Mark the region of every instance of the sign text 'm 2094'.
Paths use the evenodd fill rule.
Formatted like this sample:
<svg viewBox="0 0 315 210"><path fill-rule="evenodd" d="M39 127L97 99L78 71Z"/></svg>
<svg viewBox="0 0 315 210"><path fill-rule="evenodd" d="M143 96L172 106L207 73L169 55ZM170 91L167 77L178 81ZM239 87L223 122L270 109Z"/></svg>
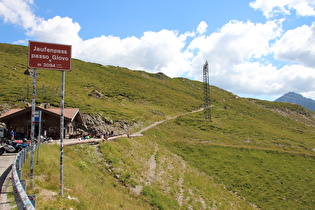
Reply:
<svg viewBox="0 0 315 210"><path fill-rule="evenodd" d="M52 63L43 63L44 66L42 67L49 68L56 68L56 65Z"/></svg>

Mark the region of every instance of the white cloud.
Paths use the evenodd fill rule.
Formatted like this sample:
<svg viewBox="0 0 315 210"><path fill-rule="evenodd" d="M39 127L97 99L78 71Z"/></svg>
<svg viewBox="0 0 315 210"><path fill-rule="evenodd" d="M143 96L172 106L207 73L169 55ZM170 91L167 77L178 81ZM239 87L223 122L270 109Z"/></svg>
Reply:
<svg viewBox="0 0 315 210"><path fill-rule="evenodd" d="M245 62L235 66L233 71L237 72L237 77L235 80L238 84L235 86L239 88L239 91L243 91L247 89L249 93L254 94L252 93L256 93L263 94L268 93L271 91L278 91L283 88L283 84L278 82L279 74L276 70L276 68L270 64L268 65L264 65L258 62Z"/></svg>
<svg viewBox="0 0 315 210"><path fill-rule="evenodd" d="M250 6L255 9L257 10L261 10L266 17L269 18L273 17L278 14L290 15L291 11L291 10L295 10L298 15L303 16L315 16L315 0L256 0L252 2L250 2Z"/></svg>
<svg viewBox="0 0 315 210"><path fill-rule="evenodd" d="M34 15L31 9L31 5L33 4L33 0L29 0L25 1L21 0L2 0L0 3L0 15L6 23L11 23L22 27L26 29L30 28L36 25L36 23L41 19Z"/></svg>
<svg viewBox="0 0 315 210"><path fill-rule="evenodd" d="M32 11L33 1L21 0L1 0L0 5L0 16L5 22L14 24L24 28L28 36L40 41L60 43L73 45L73 57L83 60L108 65L124 66L132 69L153 72L162 72L171 77L176 77L186 75L193 79L202 80L202 67L205 61L208 60L211 78L209 83L241 95L251 94L256 96L263 95L278 95L291 91L302 92L306 95L312 95L315 88L315 65L314 61L315 51L314 45L315 41L315 22L310 26L303 26L284 32L282 28L283 19L268 21L264 23L254 23L250 21L245 22L232 20L213 33L207 33L208 24L204 21L200 22L196 29L179 34L177 30L163 30L156 32L150 31L144 32L141 37L131 37L123 38L105 35L85 40L78 35L81 29L80 24L67 17L56 16L47 20L35 16ZM279 12L289 14L292 9L296 10L297 14L304 15L312 15L314 10L314 0L263 0L257 0L251 3L252 7L263 11L267 18ZM272 64L272 54L275 59L283 60L290 63L278 68Z"/></svg>
<svg viewBox="0 0 315 210"><path fill-rule="evenodd" d="M315 69L303 66L309 62L313 62L314 59L309 59L298 54L303 54L303 47L305 52L314 52L313 27L304 26L295 33L282 35L283 31L281 25L282 21L274 20L276 21L269 21L264 24L259 23L255 24L251 22L232 21L225 25L218 31L207 36L203 35L195 38L190 45L188 49L196 53L192 63L194 71L190 72L190 76L201 79L201 64L207 59L209 63L210 75L210 81L212 84L241 95L252 95L259 96L284 94L285 92L294 91L299 92L303 91L306 92L315 88ZM288 55L299 57L300 64L294 65L286 65L279 69L268 61L265 60L266 56L270 57L275 49L277 52L277 60L281 54L283 60ZM296 36L297 32L304 34L303 38ZM292 48L298 48L297 52L291 52ZM277 39L280 40L272 47ZM293 41L301 43L294 44Z"/></svg>
<svg viewBox="0 0 315 210"><path fill-rule="evenodd" d="M201 21L198 26L197 29L197 31L200 35L205 33L207 30L208 25L205 21Z"/></svg>
<svg viewBox="0 0 315 210"><path fill-rule="evenodd" d="M185 36L178 35L177 31L162 30L158 32L153 32L149 31L144 33L142 37L138 38L134 37L128 37L124 39L120 39L119 37L107 36L103 36L83 41L80 46L80 52L76 53L79 58L103 64L109 64L113 65L126 66L131 69L144 70L152 72L162 72L170 76L179 76L190 69L187 60L187 54L181 52L185 45Z"/></svg>
<svg viewBox="0 0 315 210"><path fill-rule="evenodd" d="M306 66L315 68L315 29L315 22L310 26L304 25L295 29L286 31L286 32L276 43L274 47L275 55L276 59L284 60L301 64Z"/></svg>
<svg viewBox="0 0 315 210"><path fill-rule="evenodd" d="M269 21L264 24L256 24L249 21L245 22L237 21L231 21L225 25L218 31L208 36L200 36L193 39L188 48L190 50L198 53L192 62L196 64L208 59L213 75L220 75L232 69L232 67L253 58L259 58L270 53L270 41L280 36L281 30L281 23L274 21ZM196 78L199 73L196 69L195 76Z"/></svg>
<svg viewBox="0 0 315 210"><path fill-rule="evenodd" d="M32 27L27 33L27 35L36 39L39 40L47 42L54 42L62 44L76 44L81 40L78 34L81 28L79 24L75 22L73 22L71 18L66 17L62 18L58 16L55 16L54 18L46 20L42 20L37 24Z"/></svg>
<svg viewBox="0 0 315 210"><path fill-rule="evenodd" d="M283 89L287 92L291 91L300 92L305 92L314 90L315 86L315 77L314 68L310 68L299 65L287 65L280 69L280 74L279 81L280 81L285 85Z"/></svg>
<svg viewBox="0 0 315 210"><path fill-rule="evenodd" d="M307 98L312 98L314 101L315 97L315 91L309 91L309 90L306 92L300 92L300 94Z"/></svg>
<svg viewBox="0 0 315 210"><path fill-rule="evenodd" d="M270 64L264 65L258 62L245 62L241 64L234 66L233 72L238 72L236 73L227 75L227 77L221 78L223 83L225 79L228 83L226 85L227 89L231 89L235 92L242 96L247 97L257 97L274 100L279 97L285 93L293 91L302 94L307 97L315 98L315 91L311 91L315 89L315 76L313 68L309 68L299 65L287 65L282 68L278 69L274 66Z"/></svg>

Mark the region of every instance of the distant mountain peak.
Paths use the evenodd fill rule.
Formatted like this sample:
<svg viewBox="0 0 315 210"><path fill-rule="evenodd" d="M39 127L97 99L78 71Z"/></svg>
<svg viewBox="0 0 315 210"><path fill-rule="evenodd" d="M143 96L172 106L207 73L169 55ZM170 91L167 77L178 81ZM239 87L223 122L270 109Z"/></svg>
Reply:
<svg viewBox="0 0 315 210"><path fill-rule="evenodd" d="M309 98L307 98L303 96L300 94L293 92L289 92L287 93L275 100L277 102L285 102L297 104L302 106L310 110L315 112L315 101Z"/></svg>

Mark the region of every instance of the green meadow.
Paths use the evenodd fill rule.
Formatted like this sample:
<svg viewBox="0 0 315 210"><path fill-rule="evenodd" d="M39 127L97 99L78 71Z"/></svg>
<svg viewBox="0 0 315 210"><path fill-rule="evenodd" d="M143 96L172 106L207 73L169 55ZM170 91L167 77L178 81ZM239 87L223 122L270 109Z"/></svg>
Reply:
<svg viewBox="0 0 315 210"><path fill-rule="evenodd" d="M64 197L59 196L59 147L54 144L42 145L35 169L35 189L27 189L27 194L37 194L37 209L267 209L315 209L315 113L297 105L239 97L227 91L211 86L211 120L205 120L202 111L190 113L203 107L203 83L183 78L170 78L161 73L153 74L115 66L104 66L74 59L72 72L66 72L66 107L78 107L82 113L103 117L104 121L123 122L131 127L130 132L135 132L157 121L166 120L165 122L144 132L142 137L122 138L97 145L80 145L65 147L64 170ZM23 107L30 103L31 97L32 77L26 74L27 66L27 47L14 45L0 44L0 72L4 81L0 84L0 112L10 108ZM39 70L37 82L37 104L46 103L58 107L60 102L61 73L57 71ZM29 179L29 165L27 161L23 169L23 179Z"/></svg>
<svg viewBox="0 0 315 210"><path fill-rule="evenodd" d="M127 138L121 138L116 141L106 142L96 146L86 145L66 147L65 183L66 195L76 199L62 198L58 195L58 147L54 145L44 145L40 157L40 162L36 167L36 187L34 193L39 193L38 204L44 208L57 207L83 209L89 206L93 209L115 209L124 208L133 209L135 204L146 209L253 209L257 208L266 209L312 209L315 205L314 195L315 177L314 134L312 120L312 113L299 107L295 110L290 104L285 108L286 114L279 114L278 105L271 107L271 103L267 102L268 108L265 108L264 102L251 99L236 99L233 106L239 107L238 112L243 110L244 114L236 114L236 110L230 106L220 104L219 106L213 105L213 117L212 122L205 120L202 112L184 115L165 122L145 132L143 137ZM41 191L50 190L56 194L49 199L41 196ZM245 102L249 102L250 106L244 106ZM116 195L114 199L108 193ZM301 115L293 120L294 115ZM53 156L47 155L54 151ZM42 176L46 177L42 182Z"/></svg>

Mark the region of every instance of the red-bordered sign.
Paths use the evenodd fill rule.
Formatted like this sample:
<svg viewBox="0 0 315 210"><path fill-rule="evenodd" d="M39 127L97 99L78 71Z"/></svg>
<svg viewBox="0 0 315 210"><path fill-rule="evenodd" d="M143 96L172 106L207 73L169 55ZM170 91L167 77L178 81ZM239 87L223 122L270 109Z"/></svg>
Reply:
<svg viewBox="0 0 315 210"><path fill-rule="evenodd" d="M49 43L30 41L29 42L28 65L29 68L44 69L62 70L66 71L70 71L71 69L71 45L65 45Z"/></svg>

